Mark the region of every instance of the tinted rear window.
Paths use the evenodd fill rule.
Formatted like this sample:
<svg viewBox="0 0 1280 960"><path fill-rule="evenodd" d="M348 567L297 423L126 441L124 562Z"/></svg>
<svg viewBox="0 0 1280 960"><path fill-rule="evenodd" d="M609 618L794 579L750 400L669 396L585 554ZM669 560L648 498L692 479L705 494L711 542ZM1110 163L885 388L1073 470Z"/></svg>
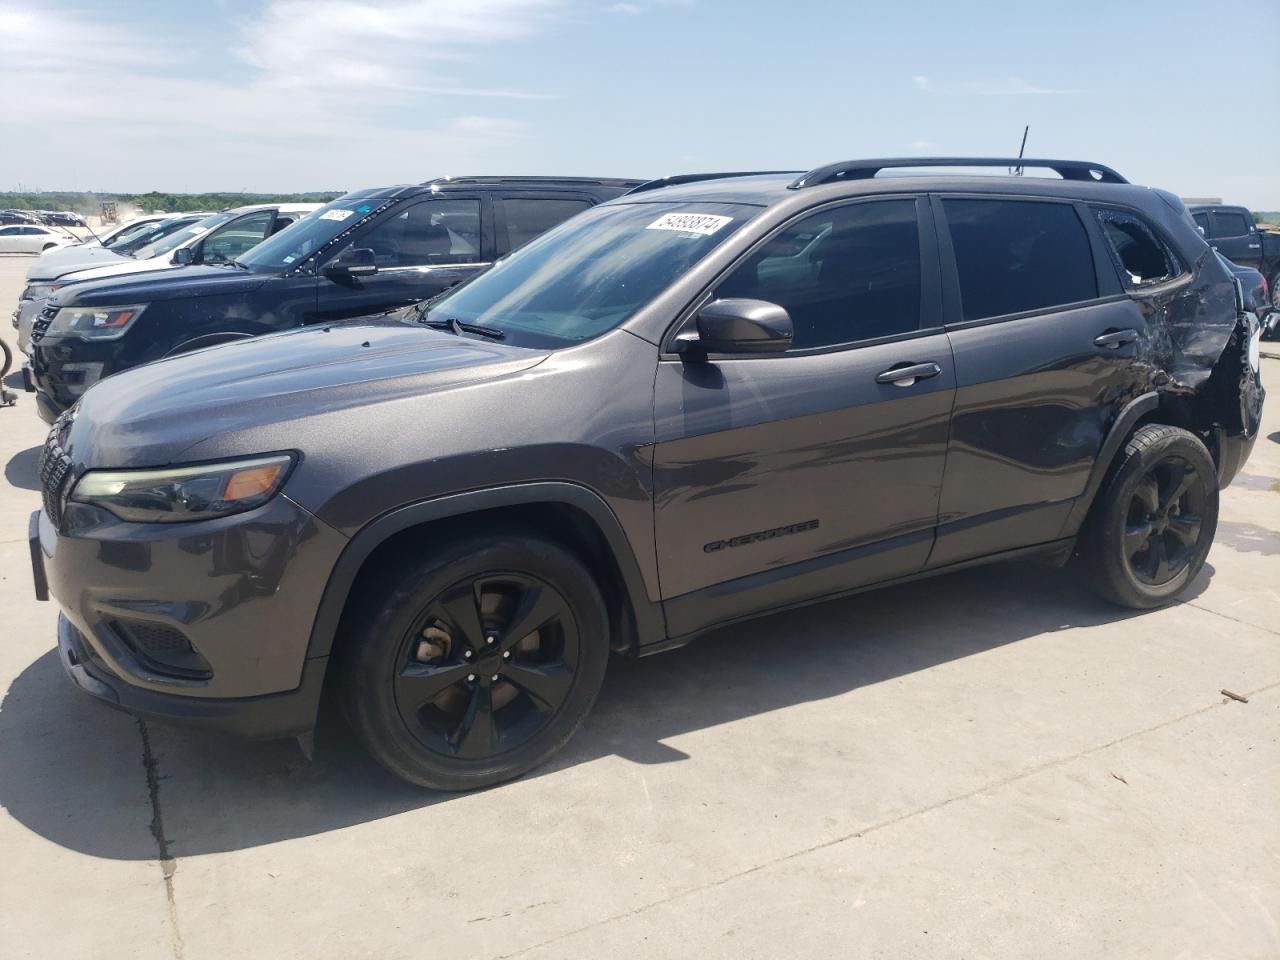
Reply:
<svg viewBox="0 0 1280 960"><path fill-rule="evenodd" d="M1214 215L1214 229L1213 236L1218 237L1233 237L1246 235L1249 231L1249 224L1245 217L1239 213L1216 211Z"/></svg>
<svg viewBox="0 0 1280 960"><path fill-rule="evenodd" d="M947 199L943 201L955 253L965 321L1026 312L1093 299L1098 296L1097 279L1087 233L1073 207L1062 203L996 199Z"/></svg>
<svg viewBox="0 0 1280 960"><path fill-rule="evenodd" d="M551 228L590 207L590 203L585 200L561 198L507 198L502 201L505 214L510 251L515 251Z"/></svg>

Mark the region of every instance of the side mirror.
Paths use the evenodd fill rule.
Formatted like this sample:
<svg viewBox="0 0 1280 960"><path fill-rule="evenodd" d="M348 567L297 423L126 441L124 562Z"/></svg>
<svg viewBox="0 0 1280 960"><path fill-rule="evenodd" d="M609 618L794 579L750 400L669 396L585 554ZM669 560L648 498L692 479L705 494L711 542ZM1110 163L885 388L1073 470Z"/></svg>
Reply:
<svg viewBox="0 0 1280 960"><path fill-rule="evenodd" d="M373 275L378 272L373 250L366 248L352 248L344 251L323 266L323 274L334 282Z"/></svg>
<svg viewBox="0 0 1280 960"><path fill-rule="evenodd" d="M175 250L171 258L171 263L178 265L187 265L192 263L194 259L193 250L189 247L182 247Z"/></svg>
<svg viewBox="0 0 1280 960"><path fill-rule="evenodd" d="M707 303L699 310L696 319L697 334L682 334L677 341L677 350L683 354L758 354L782 352L792 346L793 328L788 312L782 306L762 300L733 298L724 298Z"/></svg>

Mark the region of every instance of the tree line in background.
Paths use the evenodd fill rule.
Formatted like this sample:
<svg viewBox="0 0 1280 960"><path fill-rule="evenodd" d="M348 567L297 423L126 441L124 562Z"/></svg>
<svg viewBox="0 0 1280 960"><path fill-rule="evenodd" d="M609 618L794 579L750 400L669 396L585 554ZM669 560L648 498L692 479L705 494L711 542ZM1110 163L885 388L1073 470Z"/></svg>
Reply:
<svg viewBox="0 0 1280 960"><path fill-rule="evenodd" d="M340 196L342 191L315 192L290 194L256 193L205 193L198 194L152 192L146 193L23 192L0 192L0 209L69 211L84 215L98 215L103 201L113 201L122 207L133 207L146 212L216 211L224 208L252 204L276 202L326 202Z"/></svg>

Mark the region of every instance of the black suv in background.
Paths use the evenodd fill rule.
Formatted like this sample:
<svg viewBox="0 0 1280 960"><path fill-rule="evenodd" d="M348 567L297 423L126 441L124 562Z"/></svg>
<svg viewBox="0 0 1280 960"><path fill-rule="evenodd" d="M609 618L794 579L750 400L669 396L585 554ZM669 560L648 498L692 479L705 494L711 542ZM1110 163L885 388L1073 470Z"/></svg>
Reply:
<svg viewBox="0 0 1280 960"><path fill-rule="evenodd" d="M1280 311L1280 233L1273 224L1269 229L1260 229L1251 211L1244 207L1219 204L1193 204L1189 208L1194 220L1211 247L1236 264L1256 270L1267 280L1271 305Z"/></svg>
<svg viewBox="0 0 1280 960"><path fill-rule="evenodd" d="M795 175L701 176L654 183L575 217L440 299L394 314L302 329L173 358L103 381L55 424L40 459L44 504L29 526L36 586L59 600L59 653L75 684L103 701L138 713L196 720L259 736L309 733L325 688L340 700L357 735L385 767L412 782L455 790L515 777L556 752L584 719L600 687L610 651L643 656L749 616L978 563L1033 556L1076 563L1102 597L1139 610L1172 601L1199 574L1215 533L1219 491L1243 465L1258 432L1263 397L1256 360L1257 319L1242 310L1238 286L1173 195L1130 184L1098 163L950 159L846 162ZM933 164L1054 169L1062 176L886 176L899 168ZM358 230L328 240L329 263L365 264L371 240ZM399 195L353 196L318 221L341 225ZM478 243L449 205L430 221L448 228L452 252Z"/></svg>
<svg viewBox="0 0 1280 960"><path fill-rule="evenodd" d="M471 277L556 224L640 184L638 180L536 177L463 177L431 181L425 184L354 191L316 210L291 227L226 263L191 265L181 270L76 284L55 294L33 325L30 337L31 379L41 417L50 422L80 396L88 384L122 370L177 353L308 324L328 322L390 310L427 299Z"/></svg>

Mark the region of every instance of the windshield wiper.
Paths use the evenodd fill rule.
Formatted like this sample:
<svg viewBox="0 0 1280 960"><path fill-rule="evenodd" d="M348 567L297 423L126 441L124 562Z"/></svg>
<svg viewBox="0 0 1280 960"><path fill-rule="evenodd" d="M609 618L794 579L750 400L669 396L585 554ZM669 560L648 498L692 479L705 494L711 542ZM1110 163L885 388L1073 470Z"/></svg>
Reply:
<svg viewBox="0 0 1280 960"><path fill-rule="evenodd" d="M476 324L461 322L454 318L447 319L420 319L418 322L431 328L449 330L455 334L470 333L496 340L505 339L505 332L496 328Z"/></svg>

